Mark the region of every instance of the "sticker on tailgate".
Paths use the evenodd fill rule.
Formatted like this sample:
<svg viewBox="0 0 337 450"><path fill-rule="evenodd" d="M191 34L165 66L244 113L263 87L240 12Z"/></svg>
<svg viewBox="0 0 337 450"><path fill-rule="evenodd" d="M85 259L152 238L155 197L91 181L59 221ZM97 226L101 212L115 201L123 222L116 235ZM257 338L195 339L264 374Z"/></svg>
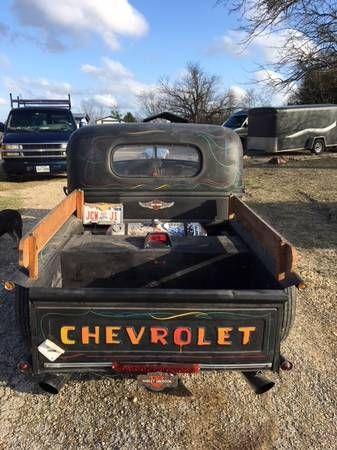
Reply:
<svg viewBox="0 0 337 450"><path fill-rule="evenodd" d="M64 352L65 354L65 350L60 347L49 339L46 339L45 341L41 343L38 347L38 351L50 361L53 362L57 360Z"/></svg>
<svg viewBox="0 0 337 450"><path fill-rule="evenodd" d="M123 224L123 204L100 203L92 204L85 203L83 211L83 224L97 224L102 225Z"/></svg>

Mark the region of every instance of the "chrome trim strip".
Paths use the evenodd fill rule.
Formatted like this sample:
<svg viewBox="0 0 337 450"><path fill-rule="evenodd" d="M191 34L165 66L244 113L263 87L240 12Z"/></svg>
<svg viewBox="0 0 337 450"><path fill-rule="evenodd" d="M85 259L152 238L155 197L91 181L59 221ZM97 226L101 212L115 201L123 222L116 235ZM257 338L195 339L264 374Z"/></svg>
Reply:
<svg viewBox="0 0 337 450"><path fill-rule="evenodd" d="M272 363L250 363L246 364L200 364L200 368L205 370L238 369L242 370L247 369L268 369L272 368ZM60 368L58 369L67 368L98 368L96 367L105 368L110 368L112 363L102 362L84 363L44 363L44 368ZM125 362L125 364L132 365L132 364L139 365L149 365L153 364L158 365L170 365L175 366L180 365L184 366L190 363L175 363L153 362L142 363L132 362Z"/></svg>
<svg viewBox="0 0 337 450"><path fill-rule="evenodd" d="M2 155L2 158L3 160L8 159L36 159L55 158L61 158L65 160L66 160L66 155L46 155L42 153L40 154L42 155L36 155L30 156L26 155L18 156L6 156Z"/></svg>
<svg viewBox="0 0 337 450"><path fill-rule="evenodd" d="M65 152L66 150L67 149L57 148L44 148L46 149L38 147L34 148L26 149L21 149L18 151L30 153L33 152L46 152L44 151L51 152ZM11 150L6 150L9 151Z"/></svg>
<svg viewBox="0 0 337 450"><path fill-rule="evenodd" d="M53 142L42 142L38 143L30 142L22 142L16 143L18 142L3 143L3 145L36 145L34 146L43 145L58 145L67 144L67 141L55 141Z"/></svg>

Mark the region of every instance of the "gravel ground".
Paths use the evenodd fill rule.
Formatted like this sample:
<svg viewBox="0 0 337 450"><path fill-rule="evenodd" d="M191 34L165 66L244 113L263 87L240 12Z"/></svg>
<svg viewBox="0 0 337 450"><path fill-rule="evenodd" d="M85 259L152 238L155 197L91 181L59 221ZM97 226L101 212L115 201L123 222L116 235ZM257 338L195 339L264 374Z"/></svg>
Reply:
<svg viewBox="0 0 337 450"><path fill-rule="evenodd" d="M254 396L238 373L220 373L212 372L192 377L184 376L185 385L193 392L193 397L187 398L151 394L142 390L131 380L124 381L98 377L88 380L78 378L67 384L57 397L45 394L16 372L16 364L24 355L24 350L16 330L13 309L13 295L1 290L0 311L1 316L0 327L0 449L101 449L187 449L335 449L337 440L336 427L337 423L336 355L337 326L336 322L337 192L337 158L297 157L284 166L270 166L255 159L246 160L246 200L297 246L299 253L299 270L309 287L299 295L298 313L293 331L283 347L283 351L295 365L292 372L270 377L278 383L275 389L260 397ZM63 198L64 178L35 182L13 183L0 182L0 198L3 204L9 199L20 207L25 219L25 230L29 229L45 212ZM0 280L9 280L16 266L17 255L9 238L5 236L0 239Z"/></svg>

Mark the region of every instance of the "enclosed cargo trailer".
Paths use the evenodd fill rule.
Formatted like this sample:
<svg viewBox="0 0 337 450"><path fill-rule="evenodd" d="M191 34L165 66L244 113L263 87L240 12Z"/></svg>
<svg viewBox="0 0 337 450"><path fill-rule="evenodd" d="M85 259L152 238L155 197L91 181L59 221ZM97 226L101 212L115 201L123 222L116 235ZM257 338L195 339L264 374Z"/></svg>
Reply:
<svg viewBox="0 0 337 450"><path fill-rule="evenodd" d="M248 151L262 151L267 153L271 153L293 151L306 149L316 154L321 154L324 150L337 146L337 105L293 105L295 106L253 108L249 110L248 127Z"/></svg>

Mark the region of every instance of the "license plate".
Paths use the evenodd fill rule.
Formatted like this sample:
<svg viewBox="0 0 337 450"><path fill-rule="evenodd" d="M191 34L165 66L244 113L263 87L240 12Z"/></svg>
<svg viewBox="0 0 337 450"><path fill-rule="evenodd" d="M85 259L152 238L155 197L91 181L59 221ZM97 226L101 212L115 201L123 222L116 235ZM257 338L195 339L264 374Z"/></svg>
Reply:
<svg viewBox="0 0 337 450"><path fill-rule="evenodd" d="M42 165L40 166L36 166L36 172L39 173L50 173L50 166L48 165Z"/></svg>
<svg viewBox="0 0 337 450"><path fill-rule="evenodd" d="M123 204L113 204L102 203L98 204L84 204L83 221L84 224L97 224L101 225L122 224L123 222Z"/></svg>

